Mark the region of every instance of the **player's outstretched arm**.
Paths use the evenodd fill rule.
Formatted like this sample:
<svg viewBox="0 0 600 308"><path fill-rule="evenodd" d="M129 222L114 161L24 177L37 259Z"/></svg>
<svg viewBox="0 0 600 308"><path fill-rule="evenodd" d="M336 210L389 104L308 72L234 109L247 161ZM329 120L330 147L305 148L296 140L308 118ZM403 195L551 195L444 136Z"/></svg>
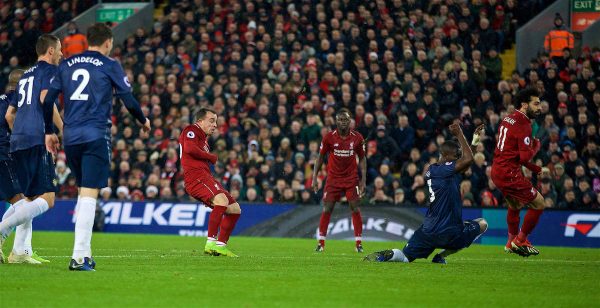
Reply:
<svg viewBox="0 0 600 308"><path fill-rule="evenodd" d="M473 161L473 154L471 149L467 141L459 124L455 123L449 126L450 132L457 138L462 150L462 154L461 158L456 161L455 170L456 173L462 172L469 168Z"/></svg>
<svg viewBox="0 0 600 308"><path fill-rule="evenodd" d="M143 124L143 130L147 132L150 130L150 121L144 115L141 109L139 104L130 91L126 93L120 94L118 96L121 100L127 109L142 126Z"/></svg>

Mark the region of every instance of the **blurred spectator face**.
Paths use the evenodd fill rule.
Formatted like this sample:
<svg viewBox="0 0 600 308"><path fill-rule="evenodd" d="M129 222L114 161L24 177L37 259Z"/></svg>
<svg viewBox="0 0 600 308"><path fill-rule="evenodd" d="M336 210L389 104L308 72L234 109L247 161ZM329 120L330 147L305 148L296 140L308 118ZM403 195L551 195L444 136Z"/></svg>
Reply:
<svg viewBox="0 0 600 308"><path fill-rule="evenodd" d="M283 193L284 201L291 202L289 201L294 201L295 199L294 195L294 191L290 188L286 188Z"/></svg>
<svg viewBox="0 0 600 308"><path fill-rule="evenodd" d="M580 165L577 165L575 169L575 173L577 177L581 177L585 176L585 170L584 166Z"/></svg>
<svg viewBox="0 0 600 308"><path fill-rule="evenodd" d="M109 200L111 198L112 190L110 187L106 187L100 190L100 195L103 201L104 200Z"/></svg>
<svg viewBox="0 0 600 308"><path fill-rule="evenodd" d="M572 191L567 191L565 195L565 201L566 201L570 203L570 202L574 202L575 200L575 193Z"/></svg>
<svg viewBox="0 0 600 308"><path fill-rule="evenodd" d="M377 189L383 189L385 183L383 179L379 176L375 178L374 183L374 187Z"/></svg>
<svg viewBox="0 0 600 308"><path fill-rule="evenodd" d="M127 187L123 186L119 186L117 189L117 199L120 200L125 200L129 199L129 190Z"/></svg>
<svg viewBox="0 0 600 308"><path fill-rule="evenodd" d="M240 191L237 189L231 189L230 192L231 196L235 199L239 199L240 195Z"/></svg>
<svg viewBox="0 0 600 308"><path fill-rule="evenodd" d="M257 193L255 189L253 188L249 188L246 193L247 200L250 202L254 202L257 201Z"/></svg>
<svg viewBox="0 0 600 308"><path fill-rule="evenodd" d="M169 187L163 187L161 192L161 196L159 196L163 199L169 199L173 198L173 194L171 188Z"/></svg>
<svg viewBox="0 0 600 308"><path fill-rule="evenodd" d="M382 176L386 176L388 175L390 170L389 169L389 165L385 164L381 164L379 170L379 174Z"/></svg>
<svg viewBox="0 0 600 308"><path fill-rule="evenodd" d="M570 178L566 178L563 184L564 190L572 190L574 187L574 183L572 179Z"/></svg>
<svg viewBox="0 0 600 308"><path fill-rule="evenodd" d="M415 195L415 199L417 203L417 204L421 205L426 203L426 195L424 191L422 190L418 190Z"/></svg>

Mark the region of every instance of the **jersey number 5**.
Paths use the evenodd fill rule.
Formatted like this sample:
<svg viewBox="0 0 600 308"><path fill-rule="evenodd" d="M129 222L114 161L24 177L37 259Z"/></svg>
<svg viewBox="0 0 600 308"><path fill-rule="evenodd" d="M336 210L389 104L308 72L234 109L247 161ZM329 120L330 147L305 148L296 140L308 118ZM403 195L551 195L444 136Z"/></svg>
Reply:
<svg viewBox="0 0 600 308"><path fill-rule="evenodd" d="M507 133L508 129L507 127L501 126L500 125L499 131L497 147L500 151L503 151Z"/></svg>
<svg viewBox="0 0 600 308"><path fill-rule="evenodd" d="M82 93L88 84L90 79L90 75L88 71L85 69L78 69L74 71L71 79L74 81L78 81L82 76L82 81L73 93L70 98L71 101L87 101L89 96L88 94L84 94Z"/></svg>

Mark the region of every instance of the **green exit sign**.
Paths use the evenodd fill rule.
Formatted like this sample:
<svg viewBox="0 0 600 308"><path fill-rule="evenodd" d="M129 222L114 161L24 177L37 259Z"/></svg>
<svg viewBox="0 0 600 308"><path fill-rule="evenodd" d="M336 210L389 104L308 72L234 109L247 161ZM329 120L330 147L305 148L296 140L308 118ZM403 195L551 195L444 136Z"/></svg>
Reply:
<svg viewBox="0 0 600 308"><path fill-rule="evenodd" d="M128 18L134 14L134 9L98 9L97 12L97 22L120 22Z"/></svg>
<svg viewBox="0 0 600 308"><path fill-rule="evenodd" d="M572 11L577 12L600 12L600 0L572 0Z"/></svg>

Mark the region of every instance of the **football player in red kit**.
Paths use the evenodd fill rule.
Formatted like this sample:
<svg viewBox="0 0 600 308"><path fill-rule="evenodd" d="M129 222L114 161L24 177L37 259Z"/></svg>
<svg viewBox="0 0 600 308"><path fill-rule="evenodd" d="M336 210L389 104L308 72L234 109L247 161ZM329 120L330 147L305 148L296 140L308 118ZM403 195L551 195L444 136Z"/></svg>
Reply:
<svg viewBox="0 0 600 308"><path fill-rule="evenodd" d="M491 173L492 180L505 197L509 207L507 212L508 238L504 251L516 253L522 256L538 255L539 251L528 241L527 237L534 229L544 208L544 198L523 174L521 169L523 165L537 175L542 169L530 161L540 149L540 141L532 138L532 132L531 121L541 114L539 92L532 88L526 88L517 94L514 101L516 110L502 120L499 126ZM519 210L525 206L528 208L523 224L519 230L520 221Z"/></svg>
<svg viewBox="0 0 600 308"><path fill-rule="evenodd" d="M323 251L325 246L325 240L332 212L336 203L345 195L351 210L357 252L363 252L362 241L362 219L359 207L360 196L364 194L366 183L366 164L364 140L361 134L350 128L351 113L346 109L342 109L336 113L336 123L337 129L325 135L321 143L320 154L316 161L312 181L312 187L314 191L318 191L317 177L325 157L328 153L327 177L323 195L323 211L320 219L317 252ZM360 166L361 176L359 181L358 172L358 165ZM357 166L357 156L359 161Z"/></svg>
<svg viewBox="0 0 600 308"><path fill-rule="evenodd" d="M181 164L184 174L185 189L189 195L202 202L213 209L209 217L207 240L204 250L206 254L221 256L238 257L227 248L227 242L241 214L240 206L236 201L211 174L209 164L217 163L217 155L211 153L207 139L213 134L217 127L217 116L214 110L206 108L201 108L196 115L196 122L186 127L182 132L179 138L181 157Z"/></svg>

